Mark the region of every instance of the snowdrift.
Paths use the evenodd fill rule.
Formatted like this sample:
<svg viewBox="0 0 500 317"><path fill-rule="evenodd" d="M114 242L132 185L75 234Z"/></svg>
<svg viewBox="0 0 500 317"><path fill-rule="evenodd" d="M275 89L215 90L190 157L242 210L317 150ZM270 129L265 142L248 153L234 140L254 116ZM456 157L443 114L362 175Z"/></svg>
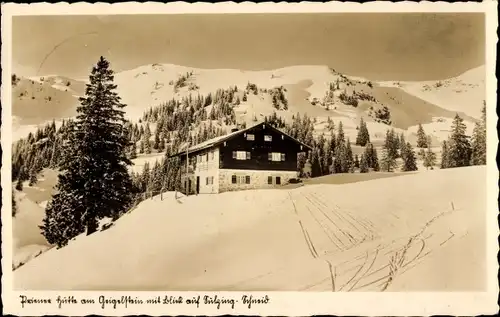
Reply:
<svg viewBox="0 0 500 317"><path fill-rule="evenodd" d="M49 248L49 244L41 234L39 227L42 223L45 213L44 209L32 201L23 193L17 193L16 198L18 211L16 215L13 219L13 267L16 268L26 263Z"/></svg>
<svg viewBox="0 0 500 317"><path fill-rule="evenodd" d="M62 249L51 249L14 272L15 289L60 290L241 290L377 291L418 290L435 291L480 290L485 288L485 220L486 170L483 166L466 168L432 171L370 181L338 185L318 184L291 189L256 190L175 198L171 192L142 203L108 229L89 236L80 236ZM473 185L464 187L464 180ZM451 281L460 281L457 286Z"/></svg>

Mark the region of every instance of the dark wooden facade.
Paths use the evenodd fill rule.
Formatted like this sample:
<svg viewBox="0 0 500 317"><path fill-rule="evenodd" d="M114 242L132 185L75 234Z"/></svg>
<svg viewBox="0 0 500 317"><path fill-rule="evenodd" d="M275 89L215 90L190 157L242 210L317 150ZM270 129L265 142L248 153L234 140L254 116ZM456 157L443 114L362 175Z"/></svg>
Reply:
<svg viewBox="0 0 500 317"><path fill-rule="evenodd" d="M309 150L305 145L266 124L262 123L245 130L235 136L230 138L219 145L219 169L260 170L289 171L297 171L297 153ZM247 156L243 159L241 152L245 152ZM235 158L235 152L237 153Z"/></svg>
<svg viewBox="0 0 500 317"><path fill-rule="evenodd" d="M218 169L256 170L285 171L297 171L297 153L311 151L310 147L287 135L266 123L260 123L252 127L231 133L225 137L219 138L212 143L199 147L195 146L189 152L190 166L194 169L196 166L196 159L200 154L207 155L215 149L218 149L219 156ZM181 167L186 165L186 151L174 155L181 158Z"/></svg>

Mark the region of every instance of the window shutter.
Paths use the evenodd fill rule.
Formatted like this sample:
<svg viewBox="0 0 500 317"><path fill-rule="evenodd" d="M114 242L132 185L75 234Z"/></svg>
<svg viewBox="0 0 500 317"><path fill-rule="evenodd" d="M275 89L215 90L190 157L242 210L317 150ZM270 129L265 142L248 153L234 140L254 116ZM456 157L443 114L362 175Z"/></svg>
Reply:
<svg viewBox="0 0 500 317"><path fill-rule="evenodd" d="M281 161L285 161L285 154L283 153L281 153Z"/></svg>
<svg viewBox="0 0 500 317"><path fill-rule="evenodd" d="M268 160L272 161L273 157L271 152L269 153L268 154Z"/></svg>
<svg viewBox="0 0 500 317"><path fill-rule="evenodd" d="M235 184L237 183L237 180L236 175L232 175L232 183Z"/></svg>
<svg viewBox="0 0 500 317"><path fill-rule="evenodd" d="M235 151L233 151L233 156L232 154L233 159L236 159L237 157L237 152Z"/></svg>
<svg viewBox="0 0 500 317"><path fill-rule="evenodd" d="M246 152L246 159L249 160L251 159L251 153L250 152Z"/></svg>
<svg viewBox="0 0 500 317"><path fill-rule="evenodd" d="M246 176L246 184L250 184L250 176Z"/></svg>

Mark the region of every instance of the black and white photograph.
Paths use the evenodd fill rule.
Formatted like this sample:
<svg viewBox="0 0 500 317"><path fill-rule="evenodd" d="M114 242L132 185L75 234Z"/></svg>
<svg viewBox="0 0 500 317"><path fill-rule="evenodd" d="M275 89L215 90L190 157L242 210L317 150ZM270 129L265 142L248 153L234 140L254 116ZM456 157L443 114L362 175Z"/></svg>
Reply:
<svg viewBox="0 0 500 317"><path fill-rule="evenodd" d="M17 16L12 3L5 19L2 11L2 107L3 269L15 294L51 291L136 292L259 292L254 305L266 303L274 292L329 293L489 293L497 273L496 206L496 138L496 104L494 74L496 30L487 28L487 5L475 10L450 12L321 12L188 12L111 13L110 9L39 14L26 8ZM201 296L201 301L223 301L224 296Z"/></svg>

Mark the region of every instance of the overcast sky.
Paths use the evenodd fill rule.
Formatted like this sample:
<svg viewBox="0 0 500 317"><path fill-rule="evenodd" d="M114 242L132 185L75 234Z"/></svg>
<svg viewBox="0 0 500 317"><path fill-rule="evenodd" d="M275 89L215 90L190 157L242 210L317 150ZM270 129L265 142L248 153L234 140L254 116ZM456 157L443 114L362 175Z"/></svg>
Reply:
<svg viewBox="0 0 500 317"><path fill-rule="evenodd" d="M411 14L403 13L377 14L358 13L354 14L282 14L152 15L76 16L26 16L13 18L13 71L25 76L55 74L78 78L86 77L99 56L103 55L110 60L115 71L120 71L151 63L168 63L201 68L233 68L249 70L271 69L293 65L327 65L346 74L361 76L376 80L428 80L445 78L457 75L471 68L485 64L485 39L484 16L480 14Z"/></svg>

